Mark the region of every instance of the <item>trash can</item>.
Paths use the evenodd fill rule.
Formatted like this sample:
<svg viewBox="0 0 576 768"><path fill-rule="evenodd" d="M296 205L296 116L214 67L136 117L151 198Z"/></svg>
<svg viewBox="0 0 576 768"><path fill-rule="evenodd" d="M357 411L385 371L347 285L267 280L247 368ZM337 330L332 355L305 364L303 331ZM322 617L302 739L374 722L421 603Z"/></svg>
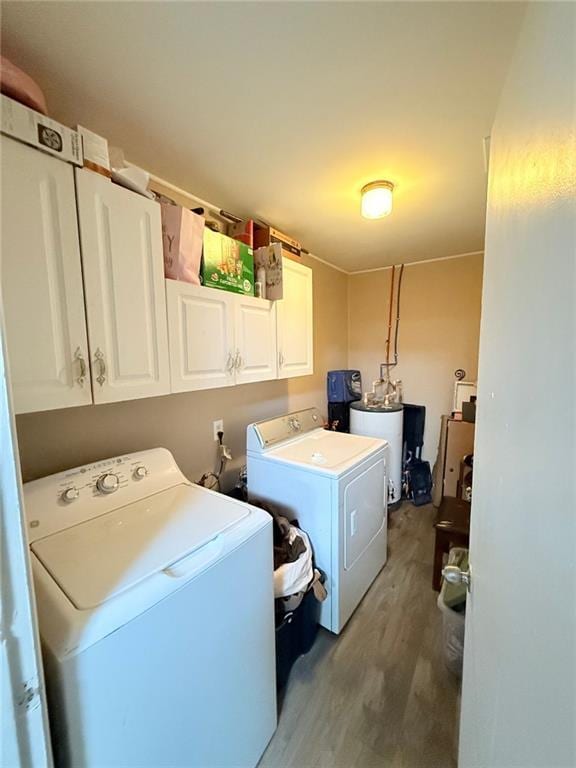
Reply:
<svg viewBox="0 0 576 768"><path fill-rule="evenodd" d="M444 579L437 603L442 614L443 628L443 644L444 662L449 671L458 676L462 676L467 588L465 584L451 584ZM468 570L468 550L464 548L452 548L449 553L448 564L457 566L464 570Z"/></svg>
<svg viewBox="0 0 576 768"><path fill-rule="evenodd" d="M286 685L291 668L299 656L309 652L317 636L320 611L320 601L325 595L322 585L325 579L324 574L314 567L312 547L307 534L296 526L297 521L290 522L277 514L274 518L278 533L275 544L275 561L274 582L277 672L277 687L279 691Z"/></svg>
<svg viewBox="0 0 576 768"><path fill-rule="evenodd" d="M288 680L291 669L297 659L311 650L317 635L320 609L320 604L311 587L304 594L298 606L292 611L284 612L284 608L281 604L282 599L276 599L276 669L277 687L279 691L284 688Z"/></svg>
<svg viewBox="0 0 576 768"><path fill-rule="evenodd" d="M256 499L249 499L250 503L266 510L273 519L274 568L273 578L274 590L277 690L281 691L286 685L292 666L300 656L310 651L318 635L321 602L326 599L325 574L315 567L312 545L306 532L299 528L298 520L289 520L278 512L272 505Z"/></svg>

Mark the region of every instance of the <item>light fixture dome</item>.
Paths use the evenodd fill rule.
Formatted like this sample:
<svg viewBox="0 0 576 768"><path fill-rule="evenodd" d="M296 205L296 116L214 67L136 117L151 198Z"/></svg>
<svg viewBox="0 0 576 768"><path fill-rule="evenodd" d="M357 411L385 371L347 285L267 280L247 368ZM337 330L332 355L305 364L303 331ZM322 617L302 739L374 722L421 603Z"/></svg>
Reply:
<svg viewBox="0 0 576 768"><path fill-rule="evenodd" d="M382 218L390 214L392 210L394 184L389 181L382 180L369 183L364 186L361 191L361 212L363 217L370 219L375 219Z"/></svg>

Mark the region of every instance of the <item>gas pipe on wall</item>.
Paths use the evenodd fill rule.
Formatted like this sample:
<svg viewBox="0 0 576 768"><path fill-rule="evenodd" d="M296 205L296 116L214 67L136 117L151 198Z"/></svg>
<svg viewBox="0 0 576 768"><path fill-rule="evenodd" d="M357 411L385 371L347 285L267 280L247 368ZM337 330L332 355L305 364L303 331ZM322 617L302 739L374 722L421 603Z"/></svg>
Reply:
<svg viewBox="0 0 576 768"><path fill-rule="evenodd" d="M403 419L403 410L402 401L403 397L401 380L391 378L391 371L398 365L398 339L400 316L400 301L402 280L404 265L400 265L398 272L398 279L396 284L396 267L392 266L386 346L386 360L380 364L380 377L373 382L371 392L365 392L361 401L350 403L350 433L372 436L387 440L390 446L388 502L392 504L401 501L402 485ZM394 340L393 360L390 359L392 339ZM393 332L393 314L395 304L396 312Z"/></svg>

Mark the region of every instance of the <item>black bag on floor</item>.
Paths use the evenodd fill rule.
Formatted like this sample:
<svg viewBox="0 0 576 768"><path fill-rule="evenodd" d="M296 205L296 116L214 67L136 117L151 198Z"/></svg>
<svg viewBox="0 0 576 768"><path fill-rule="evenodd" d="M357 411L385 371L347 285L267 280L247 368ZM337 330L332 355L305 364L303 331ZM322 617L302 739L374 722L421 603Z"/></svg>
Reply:
<svg viewBox="0 0 576 768"><path fill-rule="evenodd" d="M431 502L432 478L429 462L416 459L411 461L407 468L408 478L408 493L415 506L420 506Z"/></svg>

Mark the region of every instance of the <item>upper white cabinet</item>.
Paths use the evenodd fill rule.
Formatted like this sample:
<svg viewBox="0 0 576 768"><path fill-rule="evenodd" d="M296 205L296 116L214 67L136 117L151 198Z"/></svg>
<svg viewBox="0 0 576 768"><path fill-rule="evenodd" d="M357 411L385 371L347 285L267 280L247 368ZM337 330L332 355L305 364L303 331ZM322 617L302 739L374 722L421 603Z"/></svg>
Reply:
<svg viewBox="0 0 576 768"><path fill-rule="evenodd" d="M104 177L88 170L80 169L76 171L78 210L86 295L86 306L90 347L94 403L104 403L170 393L170 381L160 211L157 203L114 184Z"/></svg>
<svg viewBox="0 0 576 768"><path fill-rule="evenodd" d="M234 310L227 292L172 280L165 280L168 315L172 392L180 392L228 386L234 383Z"/></svg>
<svg viewBox="0 0 576 768"><path fill-rule="evenodd" d="M2 233L1 278L10 374L16 413L76 406L92 402L88 361L88 352L73 170L72 166L2 135Z"/></svg>
<svg viewBox="0 0 576 768"><path fill-rule="evenodd" d="M312 270L287 258L283 261L284 278L284 299L274 302L166 279L172 391L179 392L222 387L238 384L307 375L313 372Z"/></svg>
<svg viewBox="0 0 576 768"><path fill-rule="evenodd" d="M277 302L278 379L288 378L313 374L313 303L312 270L305 266L290 259L283 258L283 299Z"/></svg>
<svg viewBox="0 0 576 768"><path fill-rule="evenodd" d="M276 310L275 302L240 295L233 296L235 307L235 363L236 383L245 383L268 380L277 378L277 343Z"/></svg>
<svg viewBox="0 0 576 768"><path fill-rule="evenodd" d="M166 279L172 386L172 391L177 392L207 389L276 378L276 327L274 303L223 291Z"/></svg>
<svg viewBox="0 0 576 768"><path fill-rule="evenodd" d="M16 413L21 413L95 403L105 403L311 374L313 370L312 270L295 261L284 259L284 299L274 302L164 279L160 205L115 184L99 174L69 164L2 135L2 245L0 272L10 371Z"/></svg>

